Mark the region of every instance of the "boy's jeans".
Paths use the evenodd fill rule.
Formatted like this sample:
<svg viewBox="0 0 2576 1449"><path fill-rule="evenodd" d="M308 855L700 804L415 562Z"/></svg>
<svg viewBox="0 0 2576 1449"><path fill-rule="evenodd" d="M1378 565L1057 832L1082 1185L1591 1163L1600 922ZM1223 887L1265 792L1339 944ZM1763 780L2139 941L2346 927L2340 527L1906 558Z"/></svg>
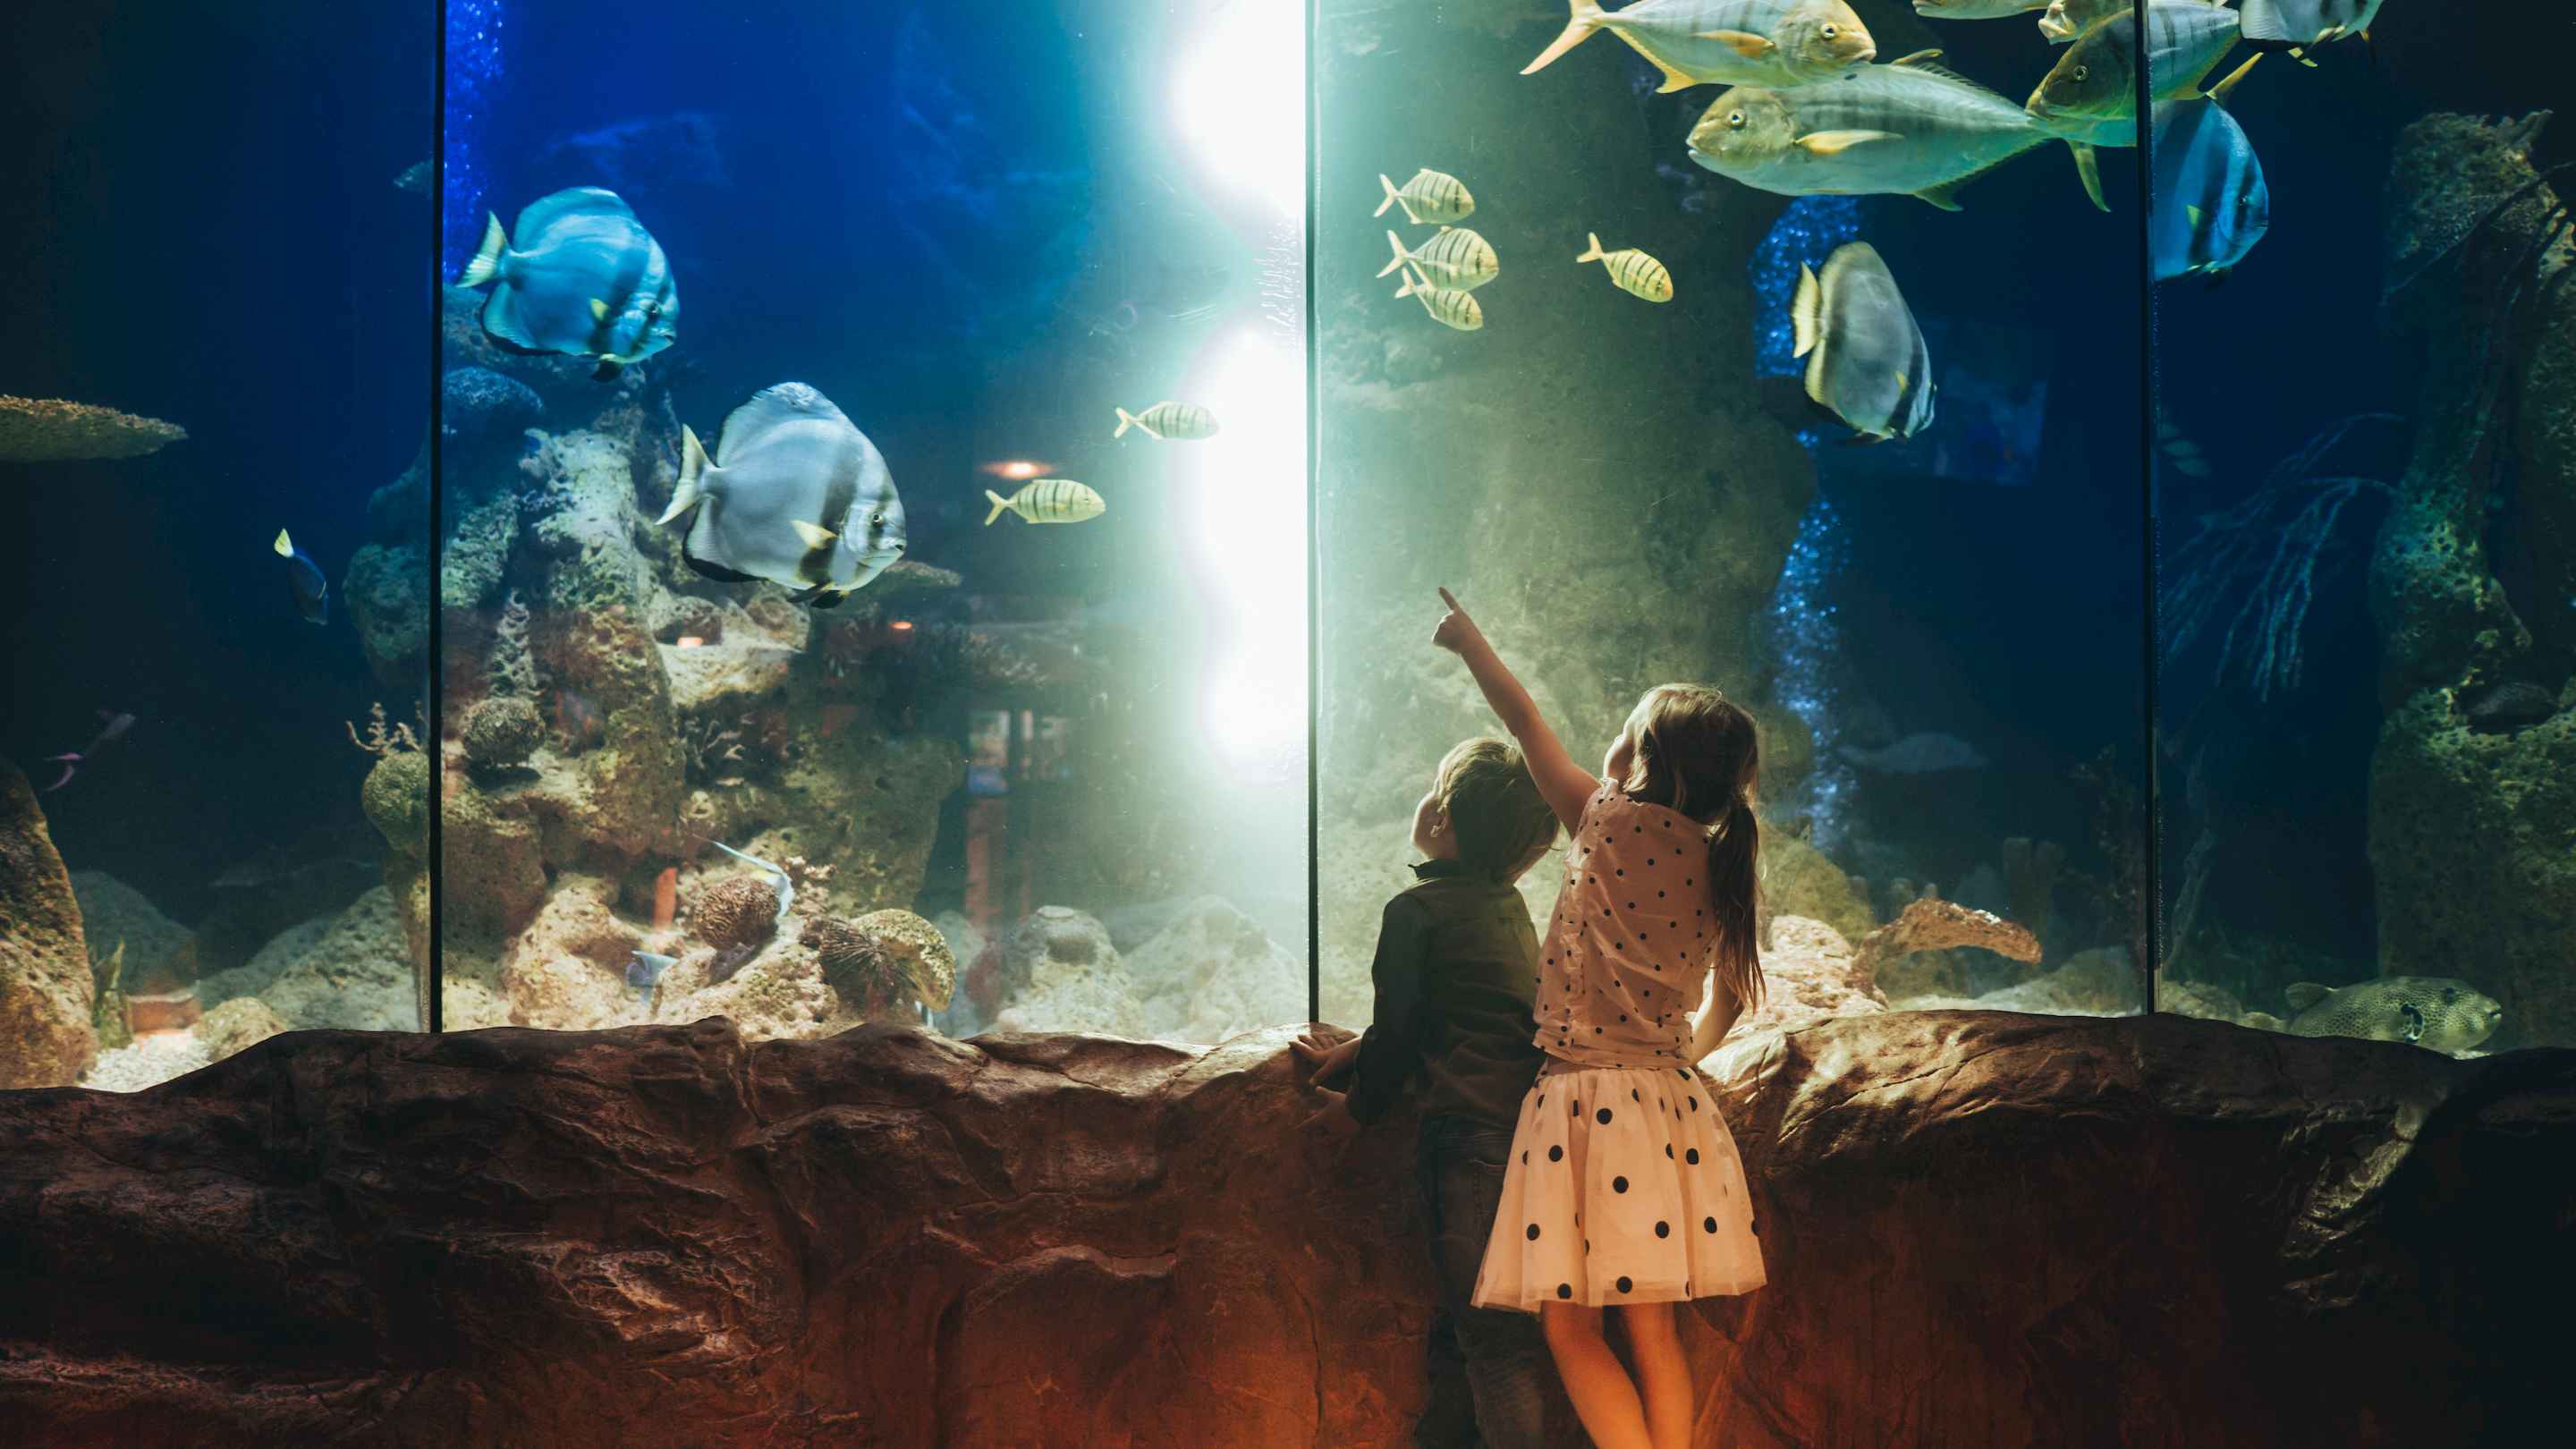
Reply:
<svg viewBox="0 0 2576 1449"><path fill-rule="evenodd" d="M1545 1406L1554 1369L1536 1315L1469 1306L1498 1206L1513 1134L1511 1129L1445 1116L1424 1118L1418 1137L1417 1172L1428 1207L1434 1260L1443 1311L1433 1327L1430 1348L1431 1401L1417 1429L1417 1444L1429 1449L1481 1443L1491 1449L1541 1449L1545 1442ZM1465 1387L1472 1395L1472 1427L1457 1372L1463 1357Z"/></svg>

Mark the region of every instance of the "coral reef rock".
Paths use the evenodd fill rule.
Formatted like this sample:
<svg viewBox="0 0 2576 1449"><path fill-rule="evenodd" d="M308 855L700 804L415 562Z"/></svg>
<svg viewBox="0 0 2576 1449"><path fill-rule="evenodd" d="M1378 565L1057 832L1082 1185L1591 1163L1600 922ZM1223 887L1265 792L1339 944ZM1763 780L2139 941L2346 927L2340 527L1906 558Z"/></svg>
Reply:
<svg viewBox="0 0 2576 1449"><path fill-rule="evenodd" d="M1119 955L1107 928L1096 918L1067 906L1042 906L987 945L967 970L965 985L969 1000L988 1020L1034 985L1042 973L1054 982L1084 973L1124 978Z"/></svg>
<svg viewBox="0 0 2576 1449"><path fill-rule="evenodd" d="M241 997L226 1002L206 1012L192 1029L203 1044L209 1059L220 1059L289 1029L287 1023L258 997Z"/></svg>
<svg viewBox="0 0 2576 1449"><path fill-rule="evenodd" d="M491 773L524 765L543 740L545 725L533 703L513 696L497 696L481 700L468 711L461 737L466 760L472 769Z"/></svg>
<svg viewBox="0 0 2576 1449"><path fill-rule="evenodd" d="M814 949L824 979L848 1007L870 1018L881 1018L906 1005L936 1011L951 1004L957 968L947 940L936 925L910 912L888 908L854 919L827 917L806 927L806 942Z"/></svg>
<svg viewBox="0 0 2576 1449"><path fill-rule="evenodd" d="M180 426L89 404L0 396L0 461L25 462L128 458L151 453L188 435Z"/></svg>
<svg viewBox="0 0 2576 1449"><path fill-rule="evenodd" d="M1409 1443L1433 1306L1406 1117L1364 1134L1339 1158L1299 1126L1313 1106L1283 1029L1204 1051L1061 1035L952 1041L884 1025L817 1042L748 1043L724 1021L587 1033L506 1029L436 1037L301 1033L266 1041L175 1086L115 1099L64 1091L0 1095L0 1262L37 1291L0 1294L0 1415L14 1445L541 1444L563 1449L846 1442L948 1449L1160 1444L1256 1448ZM1680 1315L1699 1401L1692 1443L1760 1449L2081 1444L2236 1446L2543 1442L2560 1415L2558 1320L2576 1285L2561 1226L2576 1209L2576 1052L2460 1062L2385 1044L2279 1038L2177 1017L2082 1021L1949 1012L1878 1015L1746 1038L1720 1055L1712 1088L1743 1148L1771 1283L1746 1299L1699 1301Z"/></svg>
<svg viewBox="0 0 2576 1449"><path fill-rule="evenodd" d="M122 942L130 969L167 959L188 942L189 930L163 912L143 893L100 871L70 871L69 880L78 902L84 934L94 954L102 957Z"/></svg>
<svg viewBox="0 0 2576 1449"><path fill-rule="evenodd" d="M699 939L717 947L756 946L768 940L776 928L780 902L777 888L769 881L758 876L735 875L702 886L691 904L687 920L690 932Z"/></svg>
<svg viewBox="0 0 2576 1449"><path fill-rule="evenodd" d="M1808 1026L1830 1018L1885 1012L1889 1005L1854 946L1839 931L1823 922L1786 914L1772 919L1770 945L1760 953L1767 989L1763 1006L1748 1014L1731 1030L1730 1039L1751 1032Z"/></svg>
<svg viewBox="0 0 2576 1449"><path fill-rule="evenodd" d="M99 1051L92 1013L95 985L77 898L29 781L15 764L0 757L0 1088L55 1086L78 1082Z"/></svg>

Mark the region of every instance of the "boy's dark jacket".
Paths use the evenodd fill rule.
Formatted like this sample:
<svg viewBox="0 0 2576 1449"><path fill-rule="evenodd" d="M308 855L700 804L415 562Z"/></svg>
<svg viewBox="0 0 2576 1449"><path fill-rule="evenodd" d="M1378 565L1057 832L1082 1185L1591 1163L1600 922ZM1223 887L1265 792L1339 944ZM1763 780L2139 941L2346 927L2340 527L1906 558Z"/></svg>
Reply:
<svg viewBox="0 0 2576 1449"><path fill-rule="evenodd" d="M1354 1067L1347 1108L1363 1124L1382 1118L1415 1075L1424 1116L1448 1115L1511 1128L1544 1057L1534 1044L1537 943L1527 906L1514 886L1447 859L1413 866L1419 883L1391 898L1385 908L1372 969L1376 1006Z"/></svg>

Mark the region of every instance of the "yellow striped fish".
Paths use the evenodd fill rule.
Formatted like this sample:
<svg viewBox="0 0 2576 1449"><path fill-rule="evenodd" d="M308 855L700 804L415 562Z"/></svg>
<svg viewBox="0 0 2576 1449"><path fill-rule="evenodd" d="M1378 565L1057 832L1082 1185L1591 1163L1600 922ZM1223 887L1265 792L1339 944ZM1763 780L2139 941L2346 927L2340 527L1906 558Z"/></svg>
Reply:
<svg viewBox="0 0 2576 1449"><path fill-rule="evenodd" d="M988 488L986 495L993 505L984 524L991 526L1006 509L1031 524L1078 523L1104 514L1107 503L1093 489L1073 480L1048 478L1029 481L1007 499Z"/></svg>
<svg viewBox="0 0 2576 1449"><path fill-rule="evenodd" d="M1213 436L1218 430L1218 424L1211 411L1203 406L1164 400L1136 415L1121 408L1115 409L1119 422L1112 439L1122 437L1132 427L1140 429L1157 440L1199 440Z"/></svg>
<svg viewBox="0 0 2576 1449"><path fill-rule="evenodd" d="M1409 250L1393 230L1386 233L1394 258L1376 275L1383 277L1410 263L1442 287L1468 291L1494 279L1499 274L1499 259L1487 240L1471 229L1445 228L1417 250Z"/></svg>
<svg viewBox="0 0 2576 1449"><path fill-rule="evenodd" d="M1596 233L1587 233L1589 248L1575 259L1579 263L1601 261L1614 285L1631 294L1654 303L1668 303L1674 296L1673 282L1668 269L1656 259L1641 250L1630 248L1605 253Z"/></svg>
<svg viewBox="0 0 2576 1449"><path fill-rule="evenodd" d="M1482 328L1484 320L1480 305L1469 291L1433 286L1417 271L1408 267L1403 285L1395 295L1399 298L1409 296L1418 297L1429 314L1437 321L1456 330L1473 331Z"/></svg>
<svg viewBox="0 0 2576 1449"><path fill-rule="evenodd" d="M1392 206L1401 208L1412 224L1451 223L1463 220L1475 210L1475 203L1467 188L1456 177L1423 167L1400 190L1384 173L1379 176L1386 197L1373 214L1381 216Z"/></svg>

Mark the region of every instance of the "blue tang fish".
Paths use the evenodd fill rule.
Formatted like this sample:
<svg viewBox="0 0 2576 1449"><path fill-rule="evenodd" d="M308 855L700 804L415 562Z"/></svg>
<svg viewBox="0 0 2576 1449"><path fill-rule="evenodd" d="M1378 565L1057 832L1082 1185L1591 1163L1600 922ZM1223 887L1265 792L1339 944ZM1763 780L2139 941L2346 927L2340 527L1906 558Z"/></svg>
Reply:
<svg viewBox="0 0 2576 1449"><path fill-rule="evenodd" d="M327 578L315 562L292 543L288 530L282 528L273 543L274 552L288 561L288 577L291 595L300 614L309 624L322 625L328 621L328 595Z"/></svg>
<svg viewBox="0 0 2576 1449"><path fill-rule="evenodd" d="M496 214L490 218L482 244L462 275L461 286L494 285L481 318L485 331L505 347L525 353L555 353L599 359L596 378L609 380L622 368L669 347L675 340L679 306L671 270L661 247L617 194L599 187L562 190L530 204L518 217L515 248Z"/></svg>
<svg viewBox="0 0 2576 1449"><path fill-rule="evenodd" d="M2221 280L2267 233L2270 216L2270 197L2261 166L2244 131L2214 97L2160 103L2153 112L2153 204L2147 242L2157 282L2195 275Z"/></svg>

